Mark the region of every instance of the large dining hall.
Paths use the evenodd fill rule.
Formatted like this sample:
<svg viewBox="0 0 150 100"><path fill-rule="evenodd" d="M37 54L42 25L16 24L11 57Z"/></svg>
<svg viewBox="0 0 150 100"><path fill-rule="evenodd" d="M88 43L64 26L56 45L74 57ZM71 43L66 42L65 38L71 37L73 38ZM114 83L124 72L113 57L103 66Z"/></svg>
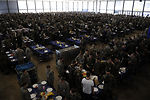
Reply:
<svg viewBox="0 0 150 100"><path fill-rule="evenodd" d="M0 100L149 100L150 96L149 94L150 86L150 43L150 0L1 0L0 3Z"/></svg>

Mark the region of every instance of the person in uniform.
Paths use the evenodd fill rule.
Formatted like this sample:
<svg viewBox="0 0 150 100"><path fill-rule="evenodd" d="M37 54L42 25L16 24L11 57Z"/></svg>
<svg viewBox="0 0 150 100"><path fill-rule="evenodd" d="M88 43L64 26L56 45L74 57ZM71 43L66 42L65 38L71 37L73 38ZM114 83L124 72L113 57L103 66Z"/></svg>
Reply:
<svg viewBox="0 0 150 100"><path fill-rule="evenodd" d="M26 82L21 84L21 88L20 88L22 96L22 100L31 100L30 95L27 89L28 85Z"/></svg>
<svg viewBox="0 0 150 100"><path fill-rule="evenodd" d="M54 86L54 73L51 69L51 67L52 66L48 65L46 70L47 72L46 71L47 77L47 81L49 86L54 87L53 84Z"/></svg>
<svg viewBox="0 0 150 100"><path fill-rule="evenodd" d="M105 100L112 100L113 99L112 94L112 90L114 86L114 77L110 72L110 70L108 70L107 69L106 74L104 74L102 79L104 82L104 94Z"/></svg>
<svg viewBox="0 0 150 100"><path fill-rule="evenodd" d="M20 82L21 84L26 83L27 83L28 86L31 86L31 82L29 74L26 70L23 70L23 72L20 78Z"/></svg>
<svg viewBox="0 0 150 100"><path fill-rule="evenodd" d="M62 96L64 100L70 100L68 99L69 97L69 93L70 89L69 84L68 82L64 80L64 77L60 77L60 79L57 86L57 91L58 95L61 95Z"/></svg>
<svg viewBox="0 0 150 100"><path fill-rule="evenodd" d="M15 55L18 60L18 64L23 64L24 62L24 53L23 49L19 48L18 47L15 53Z"/></svg>

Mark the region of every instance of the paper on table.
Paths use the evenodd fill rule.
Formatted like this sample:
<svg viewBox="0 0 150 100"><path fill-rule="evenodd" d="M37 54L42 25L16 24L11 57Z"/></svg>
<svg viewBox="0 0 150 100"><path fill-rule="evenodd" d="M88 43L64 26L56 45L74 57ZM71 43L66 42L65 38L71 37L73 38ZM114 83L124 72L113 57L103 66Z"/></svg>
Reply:
<svg viewBox="0 0 150 100"><path fill-rule="evenodd" d="M98 87L99 89L103 89L104 85L99 85Z"/></svg>
<svg viewBox="0 0 150 100"><path fill-rule="evenodd" d="M41 84L44 85L48 82L45 81L42 81Z"/></svg>
<svg viewBox="0 0 150 100"><path fill-rule="evenodd" d="M98 88L96 87L94 87L94 92L98 92Z"/></svg>
<svg viewBox="0 0 150 100"><path fill-rule="evenodd" d="M30 92L32 91L32 88L30 88L26 89Z"/></svg>
<svg viewBox="0 0 150 100"><path fill-rule="evenodd" d="M30 95L32 100L34 98L36 97L36 94L32 94Z"/></svg>
<svg viewBox="0 0 150 100"><path fill-rule="evenodd" d="M57 96L56 99L57 100L62 100L62 97L61 96Z"/></svg>
<svg viewBox="0 0 150 100"><path fill-rule="evenodd" d="M54 90L52 88L48 88L47 91L48 92L52 92Z"/></svg>

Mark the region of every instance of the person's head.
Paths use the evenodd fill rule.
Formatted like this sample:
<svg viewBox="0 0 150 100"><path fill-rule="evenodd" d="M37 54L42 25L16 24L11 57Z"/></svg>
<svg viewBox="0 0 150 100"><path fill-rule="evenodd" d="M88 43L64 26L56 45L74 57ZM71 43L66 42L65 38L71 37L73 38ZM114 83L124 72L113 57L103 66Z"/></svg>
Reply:
<svg viewBox="0 0 150 100"><path fill-rule="evenodd" d="M22 71L24 75L25 74L28 72L25 70Z"/></svg>
<svg viewBox="0 0 150 100"><path fill-rule="evenodd" d="M90 75L90 72L89 71L86 73L86 77L88 77L89 79Z"/></svg>
<svg viewBox="0 0 150 100"><path fill-rule="evenodd" d="M107 75L110 74L110 69L109 68L105 71Z"/></svg>

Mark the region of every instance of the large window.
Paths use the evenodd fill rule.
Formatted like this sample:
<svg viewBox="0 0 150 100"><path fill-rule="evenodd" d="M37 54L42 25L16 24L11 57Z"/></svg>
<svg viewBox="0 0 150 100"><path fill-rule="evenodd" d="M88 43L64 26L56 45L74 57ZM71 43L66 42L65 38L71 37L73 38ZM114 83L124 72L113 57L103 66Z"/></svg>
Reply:
<svg viewBox="0 0 150 100"><path fill-rule="evenodd" d="M109 13L113 14L114 12L114 1L108 1L107 12L108 13Z"/></svg>
<svg viewBox="0 0 150 100"><path fill-rule="evenodd" d="M56 1L51 1L51 10L52 12L56 12Z"/></svg>
<svg viewBox="0 0 150 100"><path fill-rule="evenodd" d="M101 1L101 4L100 13L106 13L106 7L107 1Z"/></svg>
<svg viewBox="0 0 150 100"><path fill-rule="evenodd" d="M44 10L44 12L49 12L50 10L50 8L49 3L50 5L49 1L45 1L43 0Z"/></svg>
<svg viewBox="0 0 150 100"><path fill-rule="evenodd" d="M78 1L78 11L82 11L82 1Z"/></svg>
<svg viewBox="0 0 150 100"><path fill-rule="evenodd" d="M77 2L76 0L74 3L74 11L78 11L78 9L77 6L78 8Z"/></svg>
<svg viewBox="0 0 150 100"><path fill-rule="evenodd" d="M26 2L27 1L18 0L18 2L19 10L23 10L27 9Z"/></svg>
<svg viewBox="0 0 150 100"><path fill-rule="evenodd" d="M8 3L10 13L18 13L18 9L17 2L16 0L9 0Z"/></svg>
<svg viewBox="0 0 150 100"><path fill-rule="evenodd" d="M144 16L146 16L150 17L150 1L146 1L144 11Z"/></svg>
<svg viewBox="0 0 150 100"><path fill-rule="evenodd" d="M124 11L123 14L130 15L132 14L132 11L133 1L125 1L124 7Z"/></svg>
<svg viewBox="0 0 150 100"><path fill-rule="evenodd" d="M4 13L8 13L7 2L5 1L0 1L0 14Z"/></svg>
<svg viewBox="0 0 150 100"><path fill-rule="evenodd" d="M118 14L122 14L123 2L123 0L117 1L119 0L116 0L115 13Z"/></svg>
<svg viewBox="0 0 150 100"><path fill-rule="evenodd" d="M73 11L73 2L71 1L69 1L69 11Z"/></svg>
<svg viewBox="0 0 150 100"><path fill-rule="evenodd" d="M88 10L87 5L88 7L87 3L88 5L87 1L83 1L82 4L83 2L83 7L82 11L85 12L89 11Z"/></svg>
<svg viewBox="0 0 150 100"><path fill-rule="evenodd" d="M36 0L36 9L39 10L43 10L42 1L40 0Z"/></svg>
<svg viewBox="0 0 150 100"><path fill-rule="evenodd" d="M59 12L63 11L63 7L62 9L63 5L63 1L57 1L57 11Z"/></svg>
<svg viewBox="0 0 150 100"><path fill-rule="evenodd" d="M94 6L93 1L89 1L88 6L88 10L89 12L93 12L94 11L93 6Z"/></svg>

